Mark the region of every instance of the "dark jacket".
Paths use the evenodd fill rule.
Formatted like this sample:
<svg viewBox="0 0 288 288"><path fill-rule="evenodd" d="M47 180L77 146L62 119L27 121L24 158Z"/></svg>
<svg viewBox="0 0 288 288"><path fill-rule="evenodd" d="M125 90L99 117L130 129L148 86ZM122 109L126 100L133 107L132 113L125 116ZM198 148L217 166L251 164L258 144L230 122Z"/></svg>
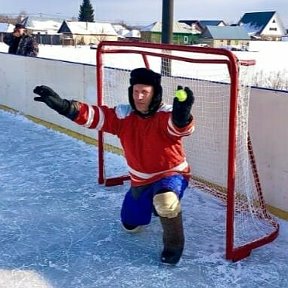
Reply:
<svg viewBox="0 0 288 288"><path fill-rule="evenodd" d="M12 34L9 34L5 35L3 40L5 44L7 44L9 47L8 53L13 54L19 55L36 57L37 56L39 51L38 44L35 39L31 36L25 34L20 37L20 40L11 33ZM18 44L17 46L17 42L19 42Z"/></svg>

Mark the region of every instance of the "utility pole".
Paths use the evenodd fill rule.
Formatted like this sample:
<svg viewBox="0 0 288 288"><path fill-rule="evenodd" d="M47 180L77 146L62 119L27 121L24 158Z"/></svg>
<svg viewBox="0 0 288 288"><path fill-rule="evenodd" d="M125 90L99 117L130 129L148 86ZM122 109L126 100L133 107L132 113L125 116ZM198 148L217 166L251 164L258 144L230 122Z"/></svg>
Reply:
<svg viewBox="0 0 288 288"><path fill-rule="evenodd" d="M173 39L173 24L174 4L174 0L162 0L162 29L161 42L167 44L171 44Z"/></svg>
<svg viewBox="0 0 288 288"><path fill-rule="evenodd" d="M173 25L174 5L174 0L162 0L162 28L161 39L161 43L166 44L172 44L173 42ZM170 76L171 74L171 66L170 59L164 58L162 58L161 68L162 74L163 75Z"/></svg>

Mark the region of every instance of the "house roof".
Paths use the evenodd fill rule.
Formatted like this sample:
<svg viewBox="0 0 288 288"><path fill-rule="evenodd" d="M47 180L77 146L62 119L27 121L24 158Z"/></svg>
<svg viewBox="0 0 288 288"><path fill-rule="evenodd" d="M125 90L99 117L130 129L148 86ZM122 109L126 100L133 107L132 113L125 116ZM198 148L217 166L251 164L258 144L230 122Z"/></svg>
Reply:
<svg viewBox="0 0 288 288"><path fill-rule="evenodd" d="M207 27L205 26L219 26L221 24L226 25L224 21L222 20L179 20L180 23L185 23L190 26L193 24L198 24L203 30Z"/></svg>
<svg viewBox="0 0 288 288"><path fill-rule="evenodd" d="M12 33L15 27L15 25L10 23L11 24L5 23L0 23L0 33Z"/></svg>
<svg viewBox="0 0 288 288"><path fill-rule="evenodd" d="M245 13L241 19L239 20L238 25L239 25L243 26L248 33L251 34L261 33L262 30L266 27L268 23L275 14L277 12L273 11L268 11L270 12L253 12Z"/></svg>
<svg viewBox="0 0 288 288"><path fill-rule="evenodd" d="M112 24L113 27L121 39L122 38L140 38L141 36L140 31L138 29L134 29L130 30L124 27L123 25L119 24Z"/></svg>
<svg viewBox="0 0 288 288"><path fill-rule="evenodd" d="M220 26L218 25L222 24L226 25L224 21L222 20L200 20L199 22L200 26L204 29L208 26Z"/></svg>
<svg viewBox="0 0 288 288"><path fill-rule="evenodd" d="M173 24L173 33L183 33L187 34L187 33L191 34L191 27L185 23L175 22ZM155 22L151 24L142 28L141 31L142 32L162 32L162 22Z"/></svg>
<svg viewBox="0 0 288 288"><path fill-rule="evenodd" d="M250 40L250 38L248 34L242 26L207 26L205 30L202 35L202 38L211 38L215 40L217 39L234 40Z"/></svg>
<svg viewBox="0 0 288 288"><path fill-rule="evenodd" d="M58 31L58 33L68 33L84 35L91 34L91 35L100 34L107 35L116 36L118 35L112 25L112 24L108 23L104 23L96 22L98 23L92 22L88 22L68 21L63 21L62 25L61 26Z"/></svg>
<svg viewBox="0 0 288 288"><path fill-rule="evenodd" d="M9 24L7 23L0 23L0 33L3 32L1 33L6 32L11 32L9 31L8 30Z"/></svg>
<svg viewBox="0 0 288 288"><path fill-rule="evenodd" d="M119 31L123 31L128 30L127 28L120 24L112 24L113 27L118 34Z"/></svg>
<svg viewBox="0 0 288 288"><path fill-rule="evenodd" d="M34 31L41 32L41 31L46 33L47 32L50 34L56 34L63 21L63 19L54 18L42 17L32 16L28 16L21 22L24 24L26 28L31 30Z"/></svg>
<svg viewBox="0 0 288 288"><path fill-rule="evenodd" d="M140 38L141 36L141 34L139 30L135 29L134 29L130 31L126 34L123 35L127 38Z"/></svg>

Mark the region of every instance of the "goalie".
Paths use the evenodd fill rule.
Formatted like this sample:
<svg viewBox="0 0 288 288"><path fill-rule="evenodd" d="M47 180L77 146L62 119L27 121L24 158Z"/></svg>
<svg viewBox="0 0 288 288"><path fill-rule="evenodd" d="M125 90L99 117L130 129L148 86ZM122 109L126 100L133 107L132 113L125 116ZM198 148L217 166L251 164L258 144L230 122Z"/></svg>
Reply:
<svg viewBox="0 0 288 288"><path fill-rule="evenodd" d="M48 86L36 86L33 92L39 95L33 100L45 103L51 108L75 122L90 129L96 129L119 136L127 162L132 185L124 198L121 211L121 220L125 231L136 232L144 225L149 225L153 213L159 217L163 230L163 242L164 246L161 256L161 262L169 264L177 264L182 255L184 247L184 235L180 202L187 187L190 175L190 168L186 160L182 142L182 138L191 134L195 128L191 110L194 100L193 92L186 86L184 90L178 86L177 91L181 90L181 98L174 97L173 106L162 103L162 96L161 75L149 69L143 68L138 68L131 71L130 78L130 85L128 89L129 105L119 105L115 107L95 106L72 100L63 99Z"/></svg>

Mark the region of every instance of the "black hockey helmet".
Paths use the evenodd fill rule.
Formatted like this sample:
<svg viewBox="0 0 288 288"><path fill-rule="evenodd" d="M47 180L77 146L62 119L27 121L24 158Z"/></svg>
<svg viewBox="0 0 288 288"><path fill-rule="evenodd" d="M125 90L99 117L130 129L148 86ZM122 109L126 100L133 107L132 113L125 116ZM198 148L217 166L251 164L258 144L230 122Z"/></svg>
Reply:
<svg viewBox="0 0 288 288"><path fill-rule="evenodd" d="M154 114L159 108L161 104L162 100L162 92L161 79L161 75L157 73L152 70L145 68L137 68L133 70L132 70L130 74L130 85L132 85L128 88L129 96L129 101L131 106L135 111L138 114L143 117L150 116ZM144 114L139 111L137 111L133 98L133 85L135 85L136 84L144 84L153 86L154 90L154 94L151 102L149 106L149 110L148 113Z"/></svg>

